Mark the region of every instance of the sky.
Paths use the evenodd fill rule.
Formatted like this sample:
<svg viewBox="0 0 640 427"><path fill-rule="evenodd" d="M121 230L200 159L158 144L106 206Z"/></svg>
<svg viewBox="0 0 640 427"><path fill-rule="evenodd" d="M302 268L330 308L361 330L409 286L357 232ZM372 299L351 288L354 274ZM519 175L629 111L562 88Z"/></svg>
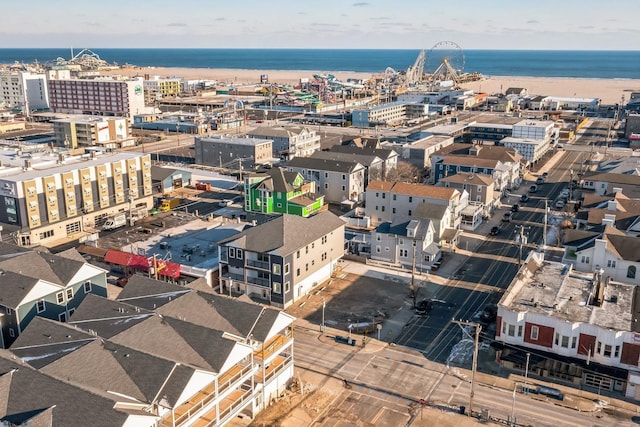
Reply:
<svg viewBox="0 0 640 427"><path fill-rule="evenodd" d="M3 15L0 30L0 48L180 48L338 48L361 49L428 49L444 39L469 49L640 50L637 21L640 16L640 0L466 0L446 1L418 0L353 1L347 0L180 0L176 1L162 0L24 0L9 2L2 7Z"/></svg>

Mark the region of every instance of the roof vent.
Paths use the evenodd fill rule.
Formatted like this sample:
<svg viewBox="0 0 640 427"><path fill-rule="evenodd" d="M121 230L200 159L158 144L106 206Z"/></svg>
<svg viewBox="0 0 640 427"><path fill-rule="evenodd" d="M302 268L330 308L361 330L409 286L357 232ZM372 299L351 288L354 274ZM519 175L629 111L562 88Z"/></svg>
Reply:
<svg viewBox="0 0 640 427"><path fill-rule="evenodd" d="M612 295L610 298L610 302L616 304L618 300L618 296L616 295Z"/></svg>

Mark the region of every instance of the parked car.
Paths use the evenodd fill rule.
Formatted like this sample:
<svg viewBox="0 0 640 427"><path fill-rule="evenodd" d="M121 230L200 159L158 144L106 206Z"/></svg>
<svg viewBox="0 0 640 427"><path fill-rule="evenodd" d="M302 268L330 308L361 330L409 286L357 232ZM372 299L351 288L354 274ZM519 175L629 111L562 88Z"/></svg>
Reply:
<svg viewBox="0 0 640 427"><path fill-rule="evenodd" d="M498 235L500 230L498 226L493 226L490 231L490 235L494 236Z"/></svg>
<svg viewBox="0 0 640 427"><path fill-rule="evenodd" d="M542 176L545 180L548 176L548 172L544 172Z"/></svg>
<svg viewBox="0 0 640 427"><path fill-rule="evenodd" d="M503 222L510 222L512 218L512 212L505 212L502 219Z"/></svg>
<svg viewBox="0 0 640 427"><path fill-rule="evenodd" d="M570 191L567 189L563 189L559 197L564 199L568 199L570 194Z"/></svg>
<svg viewBox="0 0 640 427"><path fill-rule="evenodd" d="M511 207L511 211L514 212L518 212L519 210L519 205L517 204L513 204Z"/></svg>
<svg viewBox="0 0 640 427"><path fill-rule="evenodd" d="M565 204L565 201L561 199L555 203L555 207L559 209L560 209L564 208Z"/></svg>
<svg viewBox="0 0 640 427"><path fill-rule="evenodd" d="M536 185L537 183L539 185L544 184L544 178L540 177L539 176L536 180Z"/></svg>
<svg viewBox="0 0 640 427"><path fill-rule="evenodd" d="M421 315L425 315L429 313L432 307L432 302L429 300L420 300L416 305L416 314Z"/></svg>
<svg viewBox="0 0 640 427"><path fill-rule="evenodd" d="M529 189L530 194L531 193L533 193L537 192L538 187L536 186L538 185L531 185Z"/></svg>
<svg viewBox="0 0 640 427"><path fill-rule="evenodd" d="M225 200L222 200L217 204L221 207L226 207L232 205L233 201L228 199L223 199Z"/></svg>
<svg viewBox="0 0 640 427"><path fill-rule="evenodd" d="M530 198L527 194L523 194L520 199L521 202L526 202L530 200Z"/></svg>
<svg viewBox="0 0 640 427"><path fill-rule="evenodd" d="M497 316L497 307L494 305L487 305L485 307L480 315L480 322L487 324L488 324L496 320Z"/></svg>

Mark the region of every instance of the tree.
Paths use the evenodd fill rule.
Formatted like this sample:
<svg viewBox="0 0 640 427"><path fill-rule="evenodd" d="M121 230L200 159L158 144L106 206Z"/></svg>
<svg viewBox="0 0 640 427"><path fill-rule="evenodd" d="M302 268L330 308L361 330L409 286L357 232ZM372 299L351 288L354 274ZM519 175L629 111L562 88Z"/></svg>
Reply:
<svg viewBox="0 0 640 427"><path fill-rule="evenodd" d="M386 179L387 181L400 182L412 183L419 182L422 176L420 169L409 163L404 161L399 161L394 169L388 171Z"/></svg>

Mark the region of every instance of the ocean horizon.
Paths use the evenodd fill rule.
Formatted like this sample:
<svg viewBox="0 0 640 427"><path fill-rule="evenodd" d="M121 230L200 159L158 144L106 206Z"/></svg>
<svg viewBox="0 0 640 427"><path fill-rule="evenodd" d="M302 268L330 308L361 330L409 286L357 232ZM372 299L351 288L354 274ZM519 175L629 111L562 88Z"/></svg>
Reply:
<svg viewBox="0 0 640 427"><path fill-rule="evenodd" d="M193 68L267 70L326 71L364 73L382 73L388 68L403 72L415 62L420 50L414 49L395 50L391 49L189 49L164 48L134 49L97 48L91 50L103 60L120 65L128 64L143 67ZM454 45L453 48L430 50L426 49L425 72L432 71L446 58L457 68L467 72L478 72L488 76L540 77L592 78L607 79L640 79L640 51L616 50L612 51L566 50L463 50ZM0 64L25 63L53 63L58 58L71 59L72 48L49 48L45 49L1 48L0 53ZM73 54L77 55L82 49L73 49Z"/></svg>

